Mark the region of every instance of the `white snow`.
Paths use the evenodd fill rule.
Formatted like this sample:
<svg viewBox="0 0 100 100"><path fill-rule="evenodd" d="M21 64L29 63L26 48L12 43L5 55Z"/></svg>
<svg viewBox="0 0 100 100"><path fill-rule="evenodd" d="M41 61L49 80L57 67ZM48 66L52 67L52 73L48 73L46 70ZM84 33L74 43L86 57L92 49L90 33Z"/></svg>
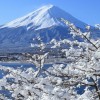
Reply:
<svg viewBox="0 0 100 100"><path fill-rule="evenodd" d="M1 27L1 28L8 27L15 27L26 26L27 30L33 28L34 26L36 31L37 30L50 27L53 26L60 25L64 25L61 21L60 19L62 18L66 18L65 19L70 21L76 25L78 26L79 25L80 27L84 27L85 25L85 24L73 17L69 14L55 6L51 5L47 5L45 6L44 6L40 8L35 11L34 11L23 17L17 19L6 24Z"/></svg>
<svg viewBox="0 0 100 100"><path fill-rule="evenodd" d="M0 50L7 48L10 48L19 49L15 47L17 47L21 48L21 51L24 47L25 49L25 50L30 47L30 44L33 43L33 42L32 38L36 38L36 37L40 36L41 39L42 37L43 42L48 43L46 42L50 42L53 39L60 40L58 39L66 38L67 35L67 33L69 38L69 34L68 32L65 34L61 34L63 33L59 31L64 28L64 32L67 30L67 26L61 21L61 18L65 18L64 19L69 21L69 22L73 23L78 27L82 29L85 28L86 24L78 20L69 14L67 13L63 10L55 6L51 5L46 5L30 13L25 16L12 21L6 24L1 26L0 29ZM60 46L59 44L55 45L55 46L59 47ZM59 26L60 27L55 27L55 26ZM37 42L35 41L34 41L35 44ZM42 29L43 31L39 30ZM66 29L65 28L63 27L66 27ZM54 46L53 48L55 48Z"/></svg>

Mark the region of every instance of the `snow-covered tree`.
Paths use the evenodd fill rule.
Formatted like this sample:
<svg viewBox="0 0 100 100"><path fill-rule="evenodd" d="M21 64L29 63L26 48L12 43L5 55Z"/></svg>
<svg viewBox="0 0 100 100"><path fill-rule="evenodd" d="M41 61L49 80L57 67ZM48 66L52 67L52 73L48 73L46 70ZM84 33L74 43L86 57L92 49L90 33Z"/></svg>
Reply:
<svg viewBox="0 0 100 100"><path fill-rule="evenodd" d="M74 41L66 40L66 39L59 42L55 42L55 46L53 46L53 48L63 43L69 46L69 48L65 49L61 49L61 51L66 53L66 60L69 60L69 62L65 64L54 64L50 67L48 69L44 69L43 67L45 58L46 57L48 53L44 53L43 55L39 54L29 55L30 61L31 62L35 64L38 69L39 70L34 70L33 68L29 68L25 70L21 69L22 68L16 69L8 67L0 66L1 71L2 69L3 76L0 80L0 90L1 90L0 94L0 99L3 100L11 99L12 100L100 100L100 39L95 40L91 38L90 27L91 26L86 26L86 32L83 32L79 29L73 24L63 19L62 20L68 27L69 25L70 32L71 30L70 34L72 34L74 39L77 35L78 36L84 41L72 40ZM40 49L41 47L40 52L44 50L41 48L45 46L44 45L43 42L39 45ZM81 93L78 92L83 85L84 87Z"/></svg>
<svg viewBox="0 0 100 100"><path fill-rule="evenodd" d="M31 53L26 53L25 56L29 58L28 59L27 61L34 64L38 70L35 76L36 77L40 74L44 65L45 61L46 57L47 59L48 54L49 53L44 51L46 46L47 45L43 43L40 37L37 37L35 40L36 42L37 40L37 45L31 44L32 49L33 48L37 47L35 48L38 48L38 53L34 54L35 53L31 54L33 53L29 54ZM34 41L34 39L32 40Z"/></svg>
<svg viewBox="0 0 100 100"><path fill-rule="evenodd" d="M76 55L75 62L71 63L71 65L68 65L70 69L70 72L74 70L73 75L76 71L77 75L78 79L79 77L79 80L75 80L75 82L81 85L85 85L86 86L84 94L88 95L87 94L87 91L90 95L91 94L89 98L92 98L89 100L96 100L100 99L100 39L96 40L91 39L90 35L90 31L86 32L83 32L78 29L77 28L76 26L69 22L63 19L62 19L69 27L71 31L71 35L72 34L75 36L79 36L84 39L84 43L80 42L79 44L78 42L78 46L79 48L78 49L80 50L80 54L78 55ZM75 48L75 51L72 47L70 48L74 50L74 54L76 50L77 53L77 51ZM90 29L89 27L88 29ZM79 54L79 50L78 52Z"/></svg>

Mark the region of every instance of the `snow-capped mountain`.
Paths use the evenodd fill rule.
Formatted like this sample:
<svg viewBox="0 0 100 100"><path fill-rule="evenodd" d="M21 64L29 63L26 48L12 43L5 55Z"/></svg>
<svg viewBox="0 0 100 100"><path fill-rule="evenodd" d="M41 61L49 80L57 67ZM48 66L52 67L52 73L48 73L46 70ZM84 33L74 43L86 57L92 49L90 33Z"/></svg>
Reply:
<svg viewBox="0 0 100 100"><path fill-rule="evenodd" d="M34 11L23 17L19 18L4 25L0 26L0 49L6 48L10 49L8 48L25 48L30 47L30 44L34 42L34 43L37 41L33 41L33 38L40 36L44 42L49 42L53 39L58 39L56 40L64 39L66 38L71 39L71 34L70 36L68 28L61 20L61 18L63 18L73 23L79 28L83 30L84 30L87 24L86 24L75 18L73 16L59 8L55 6L51 5L46 5Z"/></svg>
<svg viewBox="0 0 100 100"><path fill-rule="evenodd" d="M65 25L61 22L61 18L67 19L69 21L73 23L77 26L80 26L82 29L86 24L78 20L69 14L57 7L52 5L47 5L45 6L44 6L40 8L35 11L34 11L23 17L17 19L13 21L2 26L1 28L9 27L10 28L14 28L18 27L25 26L27 30L31 29L40 30L38 29L48 28L54 26L63 26Z"/></svg>

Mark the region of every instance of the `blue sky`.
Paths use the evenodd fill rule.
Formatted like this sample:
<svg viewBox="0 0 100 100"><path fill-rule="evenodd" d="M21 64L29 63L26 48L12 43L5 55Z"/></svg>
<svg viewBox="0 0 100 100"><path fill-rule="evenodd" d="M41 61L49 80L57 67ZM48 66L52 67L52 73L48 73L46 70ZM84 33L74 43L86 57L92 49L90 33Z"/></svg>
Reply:
<svg viewBox="0 0 100 100"><path fill-rule="evenodd" d="M92 25L100 23L100 0L0 0L0 25L1 25L8 22L25 15L38 8L44 5L51 4L52 4L61 8L75 17L81 20L82 21Z"/></svg>

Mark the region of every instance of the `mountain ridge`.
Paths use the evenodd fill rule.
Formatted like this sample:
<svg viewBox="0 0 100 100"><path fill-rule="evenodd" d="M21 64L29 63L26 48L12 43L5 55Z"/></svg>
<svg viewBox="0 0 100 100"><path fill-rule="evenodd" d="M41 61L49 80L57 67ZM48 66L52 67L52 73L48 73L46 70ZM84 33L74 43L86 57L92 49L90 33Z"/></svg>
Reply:
<svg viewBox="0 0 100 100"><path fill-rule="evenodd" d="M31 26L32 24L32 28L34 26L36 26L40 28L36 28L36 30L46 28L53 26L59 25L63 25L65 26L61 20L60 21L61 16L66 19L67 19L71 22L77 25L76 26L78 26L79 23L79 27L80 26L83 25L82 28L85 27L86 24L82 22L79 20L78 20L68 13L67 13L63 10L53 5L48 5L44 6L28 14L27 15L12 21L2 26L1 28L8 27L15 27L26 26L28 30L30 27L28 27L28 25ZM80 22L78 23L76 22ZM83 24L80 24L81 23Z"/></svg>
<svg viewBox="0 0 100 100"><path fill-rule="evenodd" d="M31 43L35 43L38 41L32 41L37 37L41 37L44 43L48 43L53 39L60 40L67 39L71 40L73 39L71 35L69 34L70 32L67 25L66 25L59 19L64 18L66 20L70 21L72 23L77 27L83 31L87 25L74 17L68 13L61 9L55 6L51 5L46 5L30 13L25 16L12 21L0 27L0 49L7 48L7 49L12 48L17 49L21 47L22 48L26 47L29 48L31 44ZM79 38L78 38L79 40L81 39Z"/></svg>

